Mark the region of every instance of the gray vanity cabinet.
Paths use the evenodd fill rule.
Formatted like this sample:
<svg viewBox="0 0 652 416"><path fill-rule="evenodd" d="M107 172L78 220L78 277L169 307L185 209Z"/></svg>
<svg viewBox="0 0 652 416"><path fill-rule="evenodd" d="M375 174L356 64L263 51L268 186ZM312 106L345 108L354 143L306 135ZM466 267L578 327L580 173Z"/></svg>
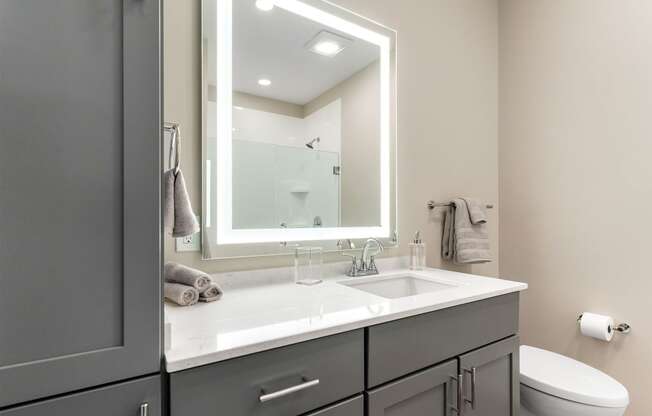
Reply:
<svg viewBox="0 0 652 416"><path fill-rule="evenodd" d="M372 390L367 393L368 416L450 416L453 408L457 406L458 396L456 384L458 367L457 360L453 360L406 377L378 388Z"/></svg>
<svg viewBox="0 0 652 416"><path fill-rule="evenodd" d="M160 95L160 0L0 0L0 409L39 399L158 373L160 369L160 167L161 114ZM82 402L61 400L57 411L42 411L39 405L1 413L5 415L135 415L133 397L108 391L84 397Z"/></svg>
<svg viewBox="0 0 652 416"><path fill-rule="evenodd" d="M459 359L461 372L464 378L464 416L516 416L520 407L519 380L519 338L515 336L461 356Z"/></svg>
<svg viewBox="0 0 652 416"><path fill-rule="evenodd" d="M170 374L170 408L172 416L207 415L213 411L230 416L295 416L302 415L362 393L364 389L364 330L356 330L221 362ZM331 409L323 416L355 416L355 404L351 408L347 406Z"/></svg>
<svg viewBox="0 0 652 416"><path fill-rule="evenodd" d="M0 411L0 416L126 416L135 416L139 414L143 416L158 416L162 415L161 406L161 389L160 376L152 376L133 381L56 398L14 408L4 411Z"/></svg>
<svg viewBox="0 0 652 416"><path fill-rule="evenodd" d="M374 387L403 376L455 357L462 353L476 349L511 336L518 332L518 294L510 294L465 304L369 327L367 331L367 375L368 387Z"/></svg>

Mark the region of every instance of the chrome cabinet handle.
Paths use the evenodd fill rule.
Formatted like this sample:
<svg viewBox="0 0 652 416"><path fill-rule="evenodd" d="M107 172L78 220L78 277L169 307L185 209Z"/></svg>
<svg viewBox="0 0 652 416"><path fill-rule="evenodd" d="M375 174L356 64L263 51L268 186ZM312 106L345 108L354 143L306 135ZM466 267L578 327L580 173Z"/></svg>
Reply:
<svg viewBox="0 0 652 416"><path fill-rule="evenodd" d="M140 416L148 416L149 414L149 407L148 403L142 403L140 407Z"/></svg>
<svg viewBox="0 0 652 416"><path fill-rule="evenodd" d="M471 398L470 400L465 398L463 402L470 404L472 409L476 410L476 389L477 373L477 369L476 367L472 367L471 370L464 369L465 372L470 374L471 376Z"/></svg>
<svg viewBox="0 0 652 416"><path fill-rule="evenodd" d="M308 380L305 378L303 378L304 382L300 384L291 387L267 394L263 394L259 397L259 401L262 403L269 401L289 395L312 387L316 386L320 383L319 379L312 380ZM261 392L264 393L264 390Z"/></svg>
<svg viewBox="0 0 652 416"><path fill-rule="evenodd" d="M450 380L456 383L457 387L456 404L448 404L449 408L459 416L462 416L463 412L463 374L460 374L456 377L450 375Z"/></svg>

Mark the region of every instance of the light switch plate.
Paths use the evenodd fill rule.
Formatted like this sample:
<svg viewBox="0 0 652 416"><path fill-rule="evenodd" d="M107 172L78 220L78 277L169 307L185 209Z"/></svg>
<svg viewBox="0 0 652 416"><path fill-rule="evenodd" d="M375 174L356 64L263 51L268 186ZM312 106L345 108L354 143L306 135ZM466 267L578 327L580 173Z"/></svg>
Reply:
<svg viewBox="0 0 652 416"><path fill-rule="evenodd" d="M185 237L175 238L175 246L176 252L198 252L201 250L201 246L200 241L201 231L190 236ZM197 219L201 224L200 218Z"/></svg>

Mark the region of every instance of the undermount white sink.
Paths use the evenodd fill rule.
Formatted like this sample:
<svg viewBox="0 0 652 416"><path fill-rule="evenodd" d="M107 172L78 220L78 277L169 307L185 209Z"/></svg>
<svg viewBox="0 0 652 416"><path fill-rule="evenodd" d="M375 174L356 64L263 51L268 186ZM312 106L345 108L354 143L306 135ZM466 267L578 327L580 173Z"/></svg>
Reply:
<svg viewBox="0 0 652 416"><path fill-rule="evenodd" d="M458 285L407 275L400 275L396 276L375 276L338 282L343 285L389 299L394 299L441 291L457 287Z"/></svg>

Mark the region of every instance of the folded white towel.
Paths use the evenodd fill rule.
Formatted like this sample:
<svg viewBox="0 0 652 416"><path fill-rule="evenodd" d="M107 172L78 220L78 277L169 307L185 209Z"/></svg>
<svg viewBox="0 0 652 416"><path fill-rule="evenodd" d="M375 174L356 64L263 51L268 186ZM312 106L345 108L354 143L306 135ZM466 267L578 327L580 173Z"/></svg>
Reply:
<svg viewBox="0 0 652 416"><path fill-rule="evenodd" d="M181 306L190 306L197 303L199 299L199 292L194 288L190 286L185 285L176 283L164 283L164 294L165 298Z"/></svg>
<svg viewBox="0 0 652 416"><path fill-rule="evenodd" d="M211 283L211 279L209 275L199 270L194 269L187 266L170 262L164 265L164 278L165 282L183 284L195 288L198 292L202 292L208 288Z"/></svg>

